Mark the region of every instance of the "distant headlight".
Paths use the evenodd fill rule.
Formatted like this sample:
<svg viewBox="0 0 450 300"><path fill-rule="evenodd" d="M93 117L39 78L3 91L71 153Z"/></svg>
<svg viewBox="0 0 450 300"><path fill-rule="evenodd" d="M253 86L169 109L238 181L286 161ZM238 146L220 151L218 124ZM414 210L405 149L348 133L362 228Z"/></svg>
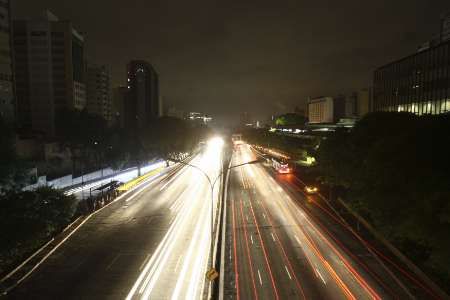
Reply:
<svg viewBox="0 0 450 300"><path fill-rule="evenodd" d="M316 193L318 190L318 188L313 186L306 186L305 189L306 192L310 194Z"/></svg>

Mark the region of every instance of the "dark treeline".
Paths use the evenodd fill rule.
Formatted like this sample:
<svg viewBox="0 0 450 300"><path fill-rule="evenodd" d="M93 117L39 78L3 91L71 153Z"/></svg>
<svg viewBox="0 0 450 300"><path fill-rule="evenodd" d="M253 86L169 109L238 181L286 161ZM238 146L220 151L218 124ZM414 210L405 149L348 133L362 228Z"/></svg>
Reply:
<svg viewBox="0 0 450 300"><path fill-rule="evenodd" d="M172 117L162 117L154 119L144 128L138 130L121 128L117 126L108 127L106 121L100 117L90 114L85 111L63 111L59 116L58 125L59 131L58 135L60 142L71 150L75 173L85 172L86 166L105 167L111 167L115 169L120 169L129 165L139 165L153 158L161 158L166 159L175 158L182 153L191 153L200 140L210 133L207 127L192 126L188 121Z"/></svg>
<svg viewBox="0 0 450 300"><path fill-rule="evenodd" d="M443 286L450 286L450 210L450 115L423 116L419 117L408 113L371 113L358 122L352 131L339 131L322 142L317 153L318 166L323 177L329 185L341 187L345 190L344 199L408 256L424 269L437 275L442 281Z"/></svg>

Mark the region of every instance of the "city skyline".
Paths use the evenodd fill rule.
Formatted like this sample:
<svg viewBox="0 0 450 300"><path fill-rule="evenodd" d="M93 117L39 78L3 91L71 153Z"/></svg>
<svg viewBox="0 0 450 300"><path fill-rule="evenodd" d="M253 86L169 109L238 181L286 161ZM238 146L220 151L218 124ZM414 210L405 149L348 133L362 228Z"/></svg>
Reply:
<svg viewBox="0 0 450 300"><path fill-rule="evenodd" d="M306 4L299 2L288 2L276 5L266 2L239 4L231 2L220 4L197 2L188 4L155 2L134 6L126 6L114 1L89 3L89 13L84 12L89 2L83 1L64 3L48 0L33 4L18 0L13 7L14 18L23 18L34 15L47 8L53 11L62 18L72 20L81 31L86 32L88 57L99 63L111 65L113 86L122 85L127 78L123 67L130 59L145 59L154 65L161 78L161 93L168 103L187 111L202 110L223 119L238 119L236 112L240 109L251 111L258 119L273 112L281 113L293 110L295 106L306 106L307 96L333 95L349 92L370 86L375 69L394 60L414 53L418 46L431 39L439 30L440 15L450 9L450 5L445 0L428 4L422 1L407 1L366 3L364 12L353 14L351 9L362 5L357 1L335 4Z"/></svg>

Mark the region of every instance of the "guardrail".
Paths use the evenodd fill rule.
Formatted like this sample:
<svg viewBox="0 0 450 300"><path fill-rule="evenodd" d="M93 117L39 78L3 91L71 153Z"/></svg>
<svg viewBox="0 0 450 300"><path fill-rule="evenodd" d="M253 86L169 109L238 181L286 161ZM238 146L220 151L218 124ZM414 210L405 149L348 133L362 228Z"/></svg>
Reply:
<svg viewBox="0 0 450 300"><path fill-rule="evenodd" d="M220 266L218 270L219 272L219 279L218 296L219 300L224 300L224 290L225 268L225 257L226 235L226 229L227 207L226 203L228 196L228 185L230 172L230 168L233 156L231 155L225 180L224 186L223 199L222 197L223 209L221 227L221 239L220 244L221 242L220 255Z"/></svg>

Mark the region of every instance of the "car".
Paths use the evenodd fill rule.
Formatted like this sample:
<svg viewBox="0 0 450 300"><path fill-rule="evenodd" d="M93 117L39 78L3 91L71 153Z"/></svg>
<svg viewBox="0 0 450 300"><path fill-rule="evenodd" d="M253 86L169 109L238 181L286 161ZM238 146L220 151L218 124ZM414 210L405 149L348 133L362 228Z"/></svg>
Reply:
<svg viewBox="0 0 450 300"><path fill-rule="evenodd" d="M305 193L312 195L310 194L316 194L318 192L318 188L316 186L310 185L306 185L304 189Z"/></svg>

